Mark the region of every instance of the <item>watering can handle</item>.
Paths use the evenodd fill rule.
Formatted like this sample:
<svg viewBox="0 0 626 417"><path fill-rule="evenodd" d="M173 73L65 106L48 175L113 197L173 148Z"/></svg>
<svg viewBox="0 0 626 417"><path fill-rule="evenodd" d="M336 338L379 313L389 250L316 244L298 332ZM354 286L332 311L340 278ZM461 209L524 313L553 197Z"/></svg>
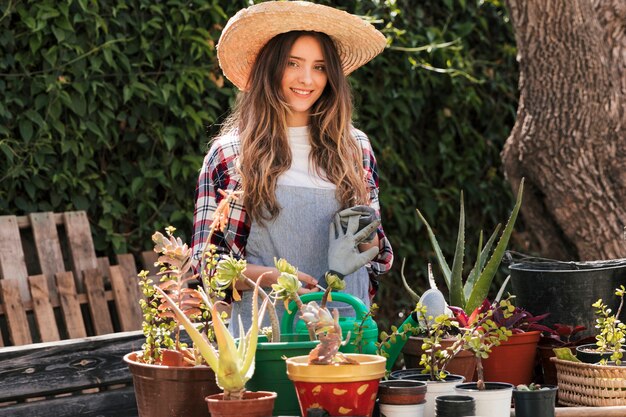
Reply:
<svg viewBox="0 0 626 417"><path fill-rule="evenodd" d="M344 302L349 305L354 309L356 318L357 320L361 320L366 317L368 310L363 301L350 294L335 292L331 292L332 301ZM293 326L294 318L298 310L295 301L290 301L288 311L285 311L281 324L281 333L291 333ZM322 292L315 292L302 295L300 300L305 304L311 301L321 301L324 293Z"/></svg>

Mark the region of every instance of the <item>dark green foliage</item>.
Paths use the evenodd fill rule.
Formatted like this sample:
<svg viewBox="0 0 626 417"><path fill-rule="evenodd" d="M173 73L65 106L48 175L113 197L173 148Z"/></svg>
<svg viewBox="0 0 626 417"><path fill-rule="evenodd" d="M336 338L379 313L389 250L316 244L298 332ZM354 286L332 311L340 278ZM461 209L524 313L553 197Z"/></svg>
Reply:
<svg viewBox="0 0 626 417"><path fill-rule="evenodd" d="M196 176L210 140L236 92L228 81L222 86L213 46L227 17L250 2L225 0L137 0L100 2L93 0L0 1L0 214L22 214L33 211L87 209L99 251L136 251L149 248L151 232L175 224L184 240L190 237ZM320 0L357 14L368 15L390 40L390 48L351 76L357 113L356 124L371 137L379 161L383 223L397 254L393 272L383 279L378 299L383 317L412 306L402 295L399 273L402 258L408 258L406 276L413 285L424 281L427 259L432 259L427 235L414 210L419 208L439 235L453 238L439 243L449 259L454 251L460 190L465 190L468 232L474 237L482 227L489 236L498 219L506 218L514 202L501 170L499 154L514 122L517 92L514 38L500 0ZM411 53L400 48L420 48Z"/></svg>

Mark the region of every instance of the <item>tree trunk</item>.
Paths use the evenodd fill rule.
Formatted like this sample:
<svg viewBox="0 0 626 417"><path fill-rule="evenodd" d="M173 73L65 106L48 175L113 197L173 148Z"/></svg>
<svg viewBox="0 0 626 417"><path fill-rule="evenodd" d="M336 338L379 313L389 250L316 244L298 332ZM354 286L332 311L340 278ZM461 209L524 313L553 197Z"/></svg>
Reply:
<svg viewBox="0 0 626 417"><path fill-rule="evenodd" d="M507 0L516 36L518 50L520 99L516 122L502 154L505 172L516 193L521 177L526 177L524 201L521 211L529 241L529 250L550 258L572 260L577 259L590 260L626 257L626 127L626 1L619 0Z"/></svg>

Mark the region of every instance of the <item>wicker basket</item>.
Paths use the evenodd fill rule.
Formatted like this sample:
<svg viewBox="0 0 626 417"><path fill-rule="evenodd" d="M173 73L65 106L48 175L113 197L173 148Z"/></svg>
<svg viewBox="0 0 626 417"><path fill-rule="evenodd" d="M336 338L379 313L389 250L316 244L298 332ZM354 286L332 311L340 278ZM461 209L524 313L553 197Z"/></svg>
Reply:
<svg viewBox="0 0 626 417"><path fill-rule="evenodd" d="M558 396L560 405L573 406L626 406L626 366L618 366L600 365L581 363L551 358L556 367L559 392Z"/></svg>

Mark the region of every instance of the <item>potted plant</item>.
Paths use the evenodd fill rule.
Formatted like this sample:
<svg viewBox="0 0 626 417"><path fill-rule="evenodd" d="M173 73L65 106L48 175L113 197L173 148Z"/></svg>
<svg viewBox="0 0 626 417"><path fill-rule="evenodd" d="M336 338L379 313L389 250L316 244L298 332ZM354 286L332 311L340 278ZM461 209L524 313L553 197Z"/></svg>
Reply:
<svg viewBox="0 0 626 417"><path fill-rule="evenodd" d="M306 415L309 409L324 409L331 416L342 416L349 415L370 416L373 410L380 378L385 374L385 357L369 354L343 353L338 350L342 343L347 343L343 338L337 310L330 312L326 305L333 288L341 285L341 279L327 277L327 288L319 306L315 301L299 305L300 312L309 329L318 337L319 343L308 355L293 357L286 360L288 377L294 382L301 410L301 415ZM288 287L292 294L300 284L296 277L289 282L282 283L283 287ZM274 290L280 292L280 288L275 286ZM288 300L292 295L284 294Z"/></svg>
<svg viewBox="0 0 626 417"><path fill-rule="evenodd" d="M592 343L595 341L595 337L591 336L583 337L579 337L586 328L585 326L556 323L551 328L552 332L542 334L538 343L537 350L541 366L542 383L546 385L557 385L556 369L554 363L549 359L555 357L554 348L565 348L570 350L574 355L576 346Z"/></svg>
<svg viewBox="0 0 626 417"><path fill-rule="evenodd" d="M528 385L523 384L517 385L513 392L515 412L516 417L555 417L555 406L556 396L558 388L555 386L534 384L532 383Z"/></svg>
<svg viewBox="0 0 626 417"><path fill-rule="evenodd" d="M504 256L522 201L524 180L521 181L516 202L505 227L499 238L498 243L494 246L501 225L496 226L494 231L483 247L483 235L480 231L478 242L479 248L477 259L472 263L472 268L466 278L463 278L465 250L465 217L463 197L461 194L459 226L453 262L451 266L444 257L437 239L430 225L418 209L417 214L425 225L432 247L449 293L448 304L462 309L466 314L470 314L479 307L488 294L491 284ZM419 362L421 340L415 335L407 341L402 350L405 358L405 362ZM418 303L421 298L411 288L402 274L403 283L409 294ZM431 289L436 287L434 279L430 279ZM454 359L450 366L452 368L458 359Z"/></svg>
<svg viewBox="0 0 626 417"><path fill-rule="evenodd" d="M228 330L218 309L218 305L222 301L212 302L202 288L196 290L205 304L211 306L214 333L217 344L217 349L195 325L173 299L169 297L165 291L158 287L156 289L173 313L176 319L185 329L193 341L195 346L216 375L217 385L223 390L223 394L216 394L205 397L210 414L215 417L237 416L243 414L253 416L264 417L272 414L275 400L277 396L275 392L247 392L244 386L254 372L254 364L259 332L259 322L258 295L260 283L263 277L261 276L255 286L252 301L252 324L248 332L236 341ZM267 298L262 308L269 302Z"/></svg>
<svg viewBox="0 0 626 417"><path fill-rule="evenodd" d="M154 249L159 255L158 262L161 266L159 283L155 285L145 270L140 273L140 285L144 297L140 302L144 316L143 329L146 339L141 351L128 353L124 358L132 372L140 417L199 416L209 414L204 398L209 395L219 393L221 389L217 386L215 368L207 362L198 342L204 345L210 344L214 338L213 326L222 319L217 307L213 308L208 295L214 296L219 294L212 289L211 279L221 266L221 273L226 274L223 262L219 262L213 246L208 244L211 234L224 226L223 221L230 201L238 198L237 192L227 193L215 213L203 255L203 260L199 275L205 286L205 290L188 288L186 283L197 280L198 275L191 275L191 249L178 238L174 237L174 228L166 227L166 236L157 231L153 236ZM193 339L194 345L191 349L183 341L178 323L195 323L194 331L203 337ZM184 315L185 321L180 320Z"/></svg>
<svg viewBox="0 0 626 417"><path fill-rule="evenodd" d="M487 311L491 310L491 319L497 327L506 329L511 332L510 336L498 346L494 346L488 358L483 361L483 369L486 381L493 381L506 382L514 385L527 384L531 383L535 364L537 345L542 332L553 332L549 328L538 323L546 317L548 313L536 317L522 308L512 305L510 301L514 297L510 296L506 300L490 303L487 299L469 318L462 309L450 307L456 315L461 327L468 327L477 316ZM501 366L504 362L508 366Z"/></svg>
<svg viewBox="0 0 626 417"><path fill-rule="evenodd" d="M477 314L475 319L464 330L459 340L454 346L454 350L466 349L474 353L476 360L476 366L477 382L458 384L455 389L458 394L470 396L476 400L476 414L494 417L508 417L510 413L510 405L512 392L514 385L502 382L485 382L483 368L483 360L489 357L494 347L499 345L511 336L512 331L496 324L493 319L493 309L488 309ZM500 302L504 317L508 318L514 308L507 299Z"/></svg>
<svg viewBox="0 0 626 417"><path fill-rule="evenodd" d="M140 301L144 319L142 328L146 338L141 351L128 353L124 358L133 376L136 398L140 417L199 416L209 416L204 397L219 392L215 379L215 372L202 359L195 349L189 348L181 339L180 329L172 319L161 299L157 295L157 288L146 270L139 274L139 283L144 297ZM159 261L162 266L160 273L161 279L159 286L172 292L173 300L184 313L196 319L208 338L212 338L211 316L194 291L185 287L186 283L193 278L189 273L191 266L191 249L173 236L175 228L166 228L167 237L158 232L153 235L156 250L159 254Z"/></svg>
<svg viewBox="0 0 626 417"><path fill-rule="evenodd" d="M595 308L595 313L597 318L595 327L600 331L595 337L595 344L581 345L576 347L577 354L577 358L586 363L599 363L605 365L610 361L614 362L616 365L620 365L624 350L622 347L625 343L626 331L626 325L619 319L624 303L624 295L626 290L623 285L615 289L615 294L619 299L619 306L615 314L604 304L602 299L599 299L591 306Z"/></svg>
<svg viewBox="0 0 626 417"><path fill-rule="evenodd" d="M441 344L454 330L458 330L458 323L446 314L442 314L435 317L428 315L426 307L418 302L416 309L420 331L422 344L421 348L422 352L419 363L421 369L414 368L392 372L390 377L394 378L424 381L427 385L426 402L424 412L424 417L435 417L435 398L442 395L453 394L455 386L463 382L464 376L452 374L445 371L446 366L455 355L459 353L461 349L452 350L452 346L445 348Z"/></svg>

